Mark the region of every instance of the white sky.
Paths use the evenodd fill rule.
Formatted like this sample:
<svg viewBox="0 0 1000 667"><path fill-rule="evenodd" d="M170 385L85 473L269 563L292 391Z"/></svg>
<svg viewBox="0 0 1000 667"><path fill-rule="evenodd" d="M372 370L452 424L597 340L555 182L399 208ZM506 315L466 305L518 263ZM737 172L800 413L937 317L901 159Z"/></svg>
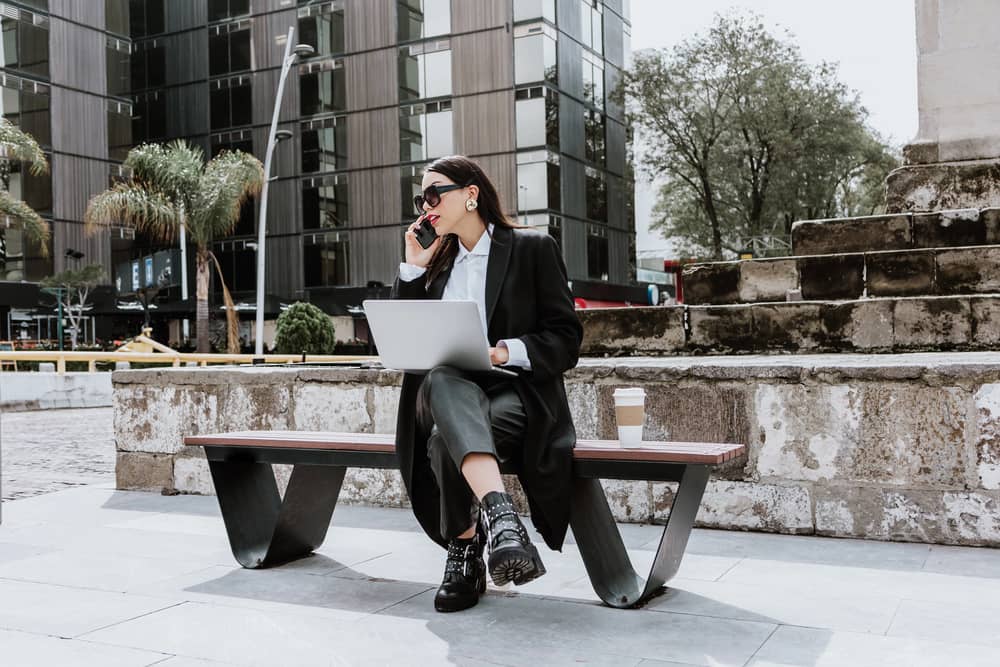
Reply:
<svg viewBox="0 0 1000 667"><path fill-rule="evenodd" d="M914 0L631 0L632 50L670 47L704 30L713 20L715 14L735 7L760 14L776 36L787 30L807 61L839 63L840 79L859 93L862 104L869 110L869 124L885 138L900 147L916 136L917 128L916 53ZM637 247L638 251L668 247L667 241L646 231L653 197L649 186L636 185Z"/></svg>

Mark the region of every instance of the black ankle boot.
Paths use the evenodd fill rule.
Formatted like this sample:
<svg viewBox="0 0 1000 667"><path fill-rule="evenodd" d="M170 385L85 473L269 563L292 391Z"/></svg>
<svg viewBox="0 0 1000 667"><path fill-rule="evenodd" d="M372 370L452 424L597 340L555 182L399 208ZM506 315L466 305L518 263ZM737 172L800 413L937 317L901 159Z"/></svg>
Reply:
<svg viewBox="0 0 1000 667"><path fill-rule="evenodd" d="M436 610L440 612L451 612L464 610L478 604L479 596L485 592L486 584L486 568L483 558L484 539L477 529L476 535L469 539L453 539L449 541L447 558L443 580L435 596L434 603Z"/></svg>
<svg viewBox="0 0 1000 667"><path fill-rule="evenodd" d="M526 583L543 575L546 571L538 554L516 512L511 498L506 492L490 492L481 500L481 517L487 528L489 556L488 569L493 582L500 587L511 581L518 585Z"/></svg>

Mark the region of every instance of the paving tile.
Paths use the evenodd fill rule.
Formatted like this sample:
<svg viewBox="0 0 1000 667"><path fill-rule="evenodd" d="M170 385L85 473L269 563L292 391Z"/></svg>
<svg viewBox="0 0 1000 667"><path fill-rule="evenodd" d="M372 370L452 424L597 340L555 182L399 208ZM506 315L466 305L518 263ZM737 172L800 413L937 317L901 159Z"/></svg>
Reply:
<svg viewBox="0 0 1000 667"><path fill-rule="evenodd" d="M225 525L220 515L216 516L208 516L174 513L157 513L138 516L133 515L108 525L112 527L172 533L184 535L197 535L215 537L226 534Z"/></svg>
<svg viewBox="0 0 1000 667"><path fill-rule="evenodd" d="M904 600L900 605L897 613L887 634L891 636L903 637L988 646L1000 649L1000 599L990 604L942 604L924 601Z"/></svg>
<svg viewBox="0 0 1000 667"><path fill-rule="evenodd" d="M869 634L835 632L797 627L781 626L748 663L748 667L782 667L806 665L813 667L841 667L848 664L854 667L938 667L942 665L960 665L964 667L995 667L997 663L996 649L988 647L881 636Z"/></svg>
<svg viewBox="0 0 1000 667"><path fill-rule="evenodd" d="M996 579L1000 578L1000 549L983 547L983 548L930 545L929 550L929 555L923 567L923 571Z"/></svg>
<svg viewBox="0 0 1000 667"><path fill-rule="evenodd" d="M206 660L197 658L174 656L150 666L151 667L223 667L237 664L235 663L225 663L217 661Z"/></svg>
<svg viewBox="0 0 1000 667"><path fill-rule="evenodd" d="M0 542L0 563L14 561L36 556L53 550L39 545L21 544L14 542Z"/></svg>
<svg viewBox="0 0 1000 667"><path fill-rule="evenodd" d="M174 603L156 598L27 582L0 580L0 628L63 637L71 637L164 608Z"/></svg>
<svg viewBox="0 0 1000 667"><path fill-rule="evenodd" d="M160 661L169 656L155 652L97 644L85 641L53 637L16 631L0 630L0 644L3 664L19 667L51 667L55 665L71 665L75 667L144 667Z"/></svg>
<svg viewBox="0 0 1000 667"><path fill-rule="evenodd" d="M124 592L143 583L150 583L202 568L205 564L188 561L151 559L109 554L91 555L62 551L57 551L32 558L0 564L0 579L8 579L46 583L83 588Z"/></svg>

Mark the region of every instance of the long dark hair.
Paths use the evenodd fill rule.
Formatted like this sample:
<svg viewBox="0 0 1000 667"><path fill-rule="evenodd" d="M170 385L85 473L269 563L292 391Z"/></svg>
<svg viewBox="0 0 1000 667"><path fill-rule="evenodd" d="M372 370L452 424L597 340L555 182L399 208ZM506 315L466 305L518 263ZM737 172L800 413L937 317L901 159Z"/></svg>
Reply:
<svg viewBox="0 0 1000 667"><path fill-rule="evenodd" d="M467 157L455 155L438 158L425 168L425 171L441 174L462 187L476 185L479 190L477 213L487 231L489 223L509 228L521 227L510 220L503 211L498 194L493 184L478 163ZM427 284L431 283L437 276L451 264L458 252L458 238L456 234L446 234L429 262L427 276Z"/></svg>

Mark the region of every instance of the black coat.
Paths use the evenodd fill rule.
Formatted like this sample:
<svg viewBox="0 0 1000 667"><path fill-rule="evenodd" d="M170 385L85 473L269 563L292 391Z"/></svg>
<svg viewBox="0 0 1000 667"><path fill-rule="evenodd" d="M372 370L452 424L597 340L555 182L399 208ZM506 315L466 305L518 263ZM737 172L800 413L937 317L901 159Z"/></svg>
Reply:
<svg viewBox="0 0 1000 667"><path fill-rule="evenodd" d="M576 365L583 334L567 282L566 269L556 242L547 234L497 225L494 229L486 274L486 304L488 338L492 346L502 339L519 338L524 342L532 370L519 372L515 384L523 402L528 420L518 476L528 497L533 522L550 548L560 550L568 528L572 471L572 450L577 439L567 401L562 374ZM416 395L424 375L408 373L404 377L397 416L396 449L401 471L418 522L432 539L444 546L439 524L440 507L438 486L428 462L426 445L429 433L416 426ZM450 266L426 286L426 274L408 283L397 278L392 289L392 299L440 299L450 274Z"/></svg>

